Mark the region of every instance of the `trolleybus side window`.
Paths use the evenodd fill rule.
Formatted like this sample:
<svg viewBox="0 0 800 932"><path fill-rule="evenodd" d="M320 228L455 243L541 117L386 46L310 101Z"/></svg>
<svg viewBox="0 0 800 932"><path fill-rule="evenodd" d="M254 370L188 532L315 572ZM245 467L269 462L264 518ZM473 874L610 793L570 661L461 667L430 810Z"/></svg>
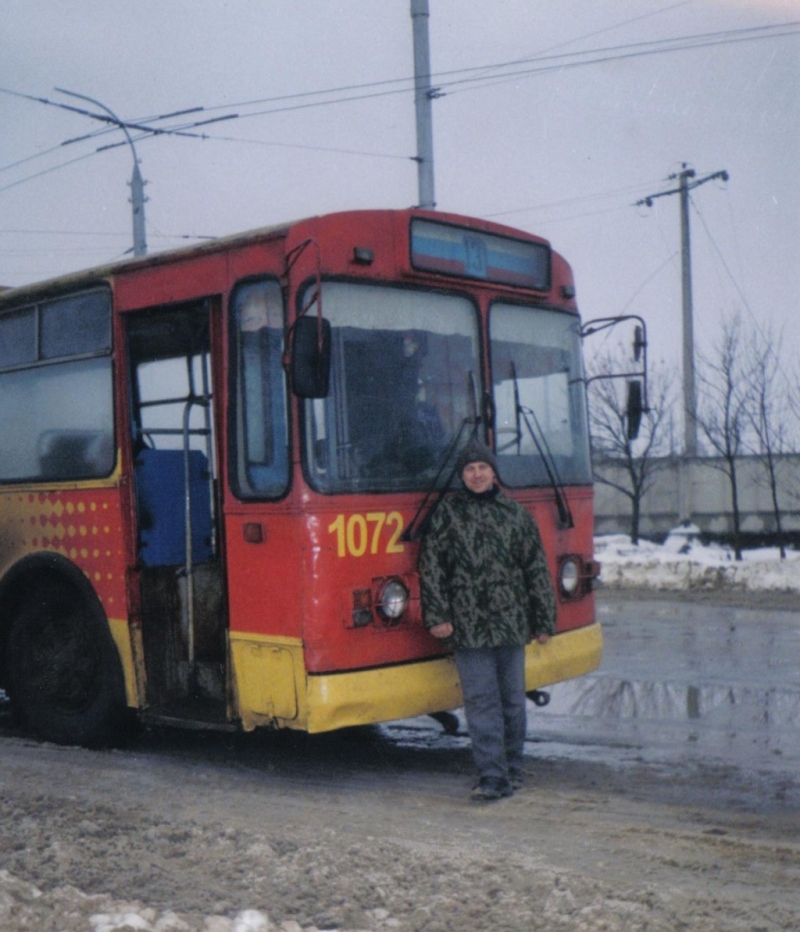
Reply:
<svg viewBox="0 0 800 932"><path fill-rule="evenodd" d="M258 281L239 285L232 299L235 357L235 383L236 415L234 419L236 442L232 474L241 497L279 497L287 491L289 477L289 461L286 380L282 362L284 339L284 316L281 290L277 281Z"/></svg>
<svg viewBox="0 0 800 932"><path fill-rule="evenodd" d="M550 482L543 459L547 455L560 482L571 484L591 482L583 375L577 318L550 309L519 306L497 302L490 309L490 347L495 411L495 432L500 474L504 482L513 487L544 485Z"/></svg>
<svg viewBox="0 0 800 932"><path fill-rule="evenodd" d="M323 284L323 309L332 327L332 366L329 397L305 402L306 469L312 484L324 493L427 488L438 472L443 454L463 423L475 411L475 384L479 378L477 312L470 300L459 296L373 285L332 283Z"/></svg>
<svg viewBox="0 0 800 932"><path fill-rule="evenodd" d="M69 480L98 478L110 474L114 464L113 396L111 354L111 314L110 293L103 288L31 305L0 317L0 422L13 442L0 446L0 480Z"/></svg>

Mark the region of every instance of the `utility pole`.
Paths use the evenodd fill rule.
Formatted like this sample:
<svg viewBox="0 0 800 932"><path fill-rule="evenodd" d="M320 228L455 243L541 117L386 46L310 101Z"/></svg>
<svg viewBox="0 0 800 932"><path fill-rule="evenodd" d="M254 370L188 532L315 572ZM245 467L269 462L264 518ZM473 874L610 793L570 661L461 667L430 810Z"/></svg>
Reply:
<svg viewBox="0 0 800 932"><path fill-rule="evenodd" d="M146 255L147 251L144 204L147 199L144 195L144 182L140 173L139 164L134 152L134 164L131 182L131 193L133 236L133 256L141 256ZM133 148L132 140L128 137L132 150Z"/></svg>
<svg viewBox="0 0 800 932"><path fill-rule="evenodd" d="M683 163L682 171L669 176L669 180L678 180L678 187L646 197L637 202L637 206L644 205L650 207L656 198L676 194L680 196L682 278L682 364L684 411L684 455L689 459L697 456L697 417L694 356L693 310L689 208L689 191L713 179L729 180L728 172L723 170L695 180L695 171Z"/></svg>
<svg viewBox="0 0 800 932"><path fill-rule="evenodd" d="M101 108L110 116L113 123L123 131L133 156L133 172L130 184L131 192L133 235L133 255L137 257L147 255L145 216L144 206L146 199L144 193L144 183L140 171L139 162L132 138L125 123L108 107L96 99L60 88L55 88L61 93L90 102Z"/></svg>
<svg viewBox="0 0 800 932"><path fill-rule="evenodd" d="M428 209L435 209L432 115L431 101L440 94L439 90L431 87L431 73L428 29L429 11L428 0L411 0L411 12L413 31L417 151L419 206Z"/></svg>

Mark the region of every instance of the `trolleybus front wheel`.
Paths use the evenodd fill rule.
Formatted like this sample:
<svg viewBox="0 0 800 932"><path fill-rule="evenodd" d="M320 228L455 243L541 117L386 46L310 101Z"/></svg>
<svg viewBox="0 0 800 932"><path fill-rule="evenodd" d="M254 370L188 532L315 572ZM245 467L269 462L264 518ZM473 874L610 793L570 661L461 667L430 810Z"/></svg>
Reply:
<svg viewBox="0 0 800 932"><path fill-rule="evenodd" d="M119 659L105 619L99 606L87 605L85 600L68 582L52 581L42 586L18 608L9 639L9 691L16 713L23 724L41 738L63 744L101 746L119 741L123 735L126 717L123 680Z"/></svg>

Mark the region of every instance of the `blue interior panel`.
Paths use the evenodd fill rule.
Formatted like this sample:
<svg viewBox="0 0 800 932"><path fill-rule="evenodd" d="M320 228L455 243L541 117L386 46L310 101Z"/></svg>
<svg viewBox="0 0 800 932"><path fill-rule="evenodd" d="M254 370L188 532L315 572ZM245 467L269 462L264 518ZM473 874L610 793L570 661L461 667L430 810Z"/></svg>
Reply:
<svg viewBox="0 0 800 932"><path fill-rule="evenodd" d="M136 475L139 519L140 561L147 566L181 565L186 563L184 454L181 450L165 450L145 449L138 454L136 460ZM192 534L192 559L194 563L206 562L212 558L211 539L212 522L207 457L200 451L189 451L189 476Z"/></svg>

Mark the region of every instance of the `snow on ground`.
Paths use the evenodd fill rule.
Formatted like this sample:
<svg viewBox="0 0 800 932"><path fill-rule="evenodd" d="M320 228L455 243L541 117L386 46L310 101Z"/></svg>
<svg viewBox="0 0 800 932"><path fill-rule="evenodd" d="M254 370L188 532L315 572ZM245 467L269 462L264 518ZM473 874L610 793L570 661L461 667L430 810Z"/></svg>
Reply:
<svg viewBox="0 0 800 932"><path fill-rule="evenodd" d="M743 560L736 561L732 548L721 545L700 543L698 527L691 525L674 529L662 545L642 540L634 545L626 534L595 537L595 555L601 564L600 584L606 588L634 587L667 590L706 590L729 589L755 592L768 590L800 593L800 552L789 549L782 560L778 548L763 548L743 551Z"/></svg>

